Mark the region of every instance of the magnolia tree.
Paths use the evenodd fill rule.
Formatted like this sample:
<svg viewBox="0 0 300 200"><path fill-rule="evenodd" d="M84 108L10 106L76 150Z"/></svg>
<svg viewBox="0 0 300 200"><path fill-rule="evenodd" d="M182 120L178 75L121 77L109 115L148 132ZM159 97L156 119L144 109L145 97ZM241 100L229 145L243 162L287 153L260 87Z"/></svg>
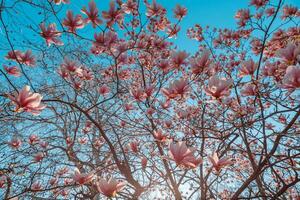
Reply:
<svg viewBox="0 0 300 200"><path fill-rule="evenodd" d="M299 99L300 77L300 10L292 5L286 5L283 0L250 0L248 8L238 10L234 16L237 21L236 29L221 29L192 25L187 31L187 37L199 45L197 52L189 52L178 48L174 43L182 21L188 12L185 7L177 5L169 12L159 2L143 0L111 1L106 10L99 11L100 1L89 1L85 7L76 7L76 1L60 0L1 0L1 49L3 65L1 69L1 110L0 115L1 125L0 194L2 199L150 199L176 200L195 199L289 199L298 200L300 196L300 157L299 122L300 108Z"/></svg>

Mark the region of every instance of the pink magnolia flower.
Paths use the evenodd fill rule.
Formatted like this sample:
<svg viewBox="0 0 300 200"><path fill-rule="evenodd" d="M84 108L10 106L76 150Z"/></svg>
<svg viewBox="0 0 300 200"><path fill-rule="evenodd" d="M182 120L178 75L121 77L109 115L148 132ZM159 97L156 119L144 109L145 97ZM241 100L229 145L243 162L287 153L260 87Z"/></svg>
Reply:
<svg viewBox="0 0 300 200"><path fill-rule="evenodd" d="M232 84L233 84L233 80L232 79L218 78L217 76L212 76L209 80L208 82L208 86L204 88L206 94L216 99L223 98L221 97L229 96L230 94L230 90L229 90Z"/></svg>
<svg viewBox="0 0 300 200"><path fill-rule="evenodd" d="M137 153L139 152L139 142L137 141L132 141L134 142L130 142L129 145L131 149L132 152Z"/></svg>
<svg viewBox="0 0 300 200"><path fill-rule="evenodd" d="M164 101L160 101L160 105L162 108L167 110L167 109L171 107L171 104L170 100L165 100L167 101L162 102Z"/></svg>
<svg viewBox="0 0 300 200"><path fill-rule="evenodd" d="M67 12L67 18L61 23L66 27L67 27L70 32L75 33L76 31L76 29L82 29L84 26L85 25L84 20L83 20L81 15L78 15L74 16L72 11L70 10L68 11Z"/></svg>
<svg viewBox="0 0 300 200"><path fill-rule="evenodd" d="M280 123L281 123L285 124L287 121L286 117L282 114L280 115L279 115L278 119Z"/></svg>
<svg viewBox="0 0 300 200"><path fill-rule="evenodd" d="M78 74L81 70L76 62L77 61L68 60L70 59L65 58L63 63L61 64L61 68L62 70L66 70L73 73L77 73Z"/></svg>
<svg viewBox="0 0 300 200"><path fill-rule="evenodd" d="M84 145L88 142L88 138L86 137L82 137L78 138L78 143L82 145Z"/></svg>
<svg viewBox="0 0 300 200"><path fill-rule="evenodd" d="M1 176L0 179L0 188L4 188L5 186L5 182L6 184L7 180L6 176Z"/></svg>
<svg viewBox="0 0 300 200"><path fill-rule="evenodd" d="M152 3L153 4L149 4L145 5L147 6L146 16L148 17L157 16L162 14L166 12L166 10L160 5L156 3L156 0L153 0Z"/></svg>
<svg viewBox="0 0 300 200"><path fill-rule="evenodd" d="M20 60L22 53L22 52L18 50L13 50L15 51L9 51L7 55L5 57L6 59L11 60Z"/></svg>
<svg viewBox="0 0 300 200"><path fill-rule="evenodd" d="M284 6L284 7L282 11L283 13L281 17L282 19L286 19L290 17L299 16L300 16L300 11L297 7L289 5L288 5Z"/></svg>
<svg viewBox="0 0 300 200"><path fill-rule="evenodd" d="M45 39L47 45L50 46L52 43L56 45L63 45L63 42L57 38L62 34L56 29L56 25L54 23L50 24L49 24L47 28L46 27L44 23L40 24L41 34L40 32L41 36Z"/></svg>
<svg viewBox="0 0 300 200"><path fill-rule="evenodd" d="M174 10L174 17L178 19L180 19L187 15L187 9L183 7L178 4L177 4Z"/></svg>
<svg viewBox="0 0 300 200"><path fill-rule="evenodd" d="M56 5L60 5L62 3L66 4L70 3L70 0L53 0Z"/></svg>
<svg viewBox="0 0 300 200"><path fill-rule="evenodd" d="M172 38L177 36L177 35L180 30L180 26L179 26L175 24L173 25L171 25L167 26L167 30L166 32L168 36L168 38Z"/></svg>
<svg viewBox="0 0 300 200"><path fill-rule="evenodd" d="M145 169L147 166L148 161L146 157L143 156L141 159L141 164L143 169Z"/></svg>
<svg viewBox="0 0 300 200"><path fill-rule="evenodd" d="M21 73L18 67L16 66L9 67L4 65L4 68L7 73L11 75L16 77L20 77L21 75Z"/></svg>
<svg viewBox="0 0 300 200"><path fill-rule="evenodd" d="M171 63L173 68L178 69L180 66L185 65L187 64L187 60L185 59L187 59L189 55L184 51L180 51L176 52L173 52L171 56Z"/></svg>
<svg viewBox="0 0 300 200"><path fill-rule="evenodd" d="M295 44L289 43L286 47L286 48L278 50L277 53L277 55L281 58L288 64L295 64L298 58L298 60L300 60L299 55L300 57L300 45L296 46Z"/></svg>
<svg viewBox="0 0 300 200"><path fill-rule="evenodd" d="M38 152L38 153L34 155L34 162L38 162L42 161L45 156L46 155L42 152Z"/></svg>
<svg viewBox="0 0 300 200"><path fill-rule="evenodd" d="M162 91L165 96L169 99L173 99L179 96L182 98L186 95L189 90L189 84L187 79L186 79L180 78L182 79L177 80L170 84L169 88L163 88Z"/></svg>
<svg viewBox="0 0 300 200"><path fill-rule="evenodd" d="M266 64L263 69L262 74L265 76L273 76L275 75L277 70L278 70L278 68L277 64L273 63L266 63Z"/></svg>
<svg viewBox="0 0 300 200"><path fill-rule="evenodd" d="M64 175L65 174L69 171L69 168L67 167L63 167L61 168L57 171L57 175L60 176Z"/></svg>
<svg viewBox="0 0 300 200"><path fill-rule="evenodd" d="M257 9L267 4L269 0L251 0L250 5L254 5Z"/></svg>
<svg viewBox="0 0 300 200"><path fill-rule="evenodd" d="M42 186L40 182L34 182L31 186L31 190L34 191L38 191L42 189Z"/></svg>
<svg viewBox="0 0 300 200"><path fill-rule="evenodd" d="M127 103L125 104L124 105L125 112L126 111L134 110L134 106L130 103Z"/></svg>
<svg viewBox="0 0 300 200"><path fill-rule="evenodd" d="M34 93L30 92L30 88L29 86L25 86L22 90L19 91L19 93L13 96L11 95L7 95L16 106L16 112L18 112L23 111L32 113L34 115L38 115L46 106L40 103L43 97L38 93Z"/></svg>
<svg viewBox="0 0 300 200"><path fill-rule="evenodd" d="M94 147L96 148L100 148L105 142L103 140L99 139L95 139L93 142Z"/></svg>
<svg viewBox="0 0 300 200"><path fill-rule="evenodd" d="M16 50L8 52L8 54L4 57L9 60L14 60L22 64L23 64L30 66L34 66L35 64L35 58L32 54L32 51L30 50L25 51L27 52L22 53L22 52L18 50Z"/></svg>
<svg viewBox="0 0 300 200"><path fill-rule="evenodd" d="M196 159L193 154L194 154L195 150L194 148L188 148L185 143L186 142L180 141L182 142L177 142L175 145L174 143L170 144L169 157L170 159L175 161L178 166L181 166L189 168L194 168L203 162L201 158Z"/></svg>
<svg viewBox="0 0 300 200"><path fill-rule="evenodd" d="M44 141L40 141L39 145L41 145L39 146L45 149L48 147L48 142Z"/></svg>
<svg viewBox="0 0 300 200"><path fill-rule="evenodd" d="M81 12L85 14L89 18L85 19L85 23L87 23L91 22L93 27L94 28L98 27L96 26L102 23L102 20L99 19L99 13L98 9L94 0L91 0L88 5L89 5L89 12L84 6L81 10Z"/></svg>
<svg viewBox="0 0 300 200"><path fill-rule="evenodd" d="M115 45L118 40L118 35L114 32L110 31L104 34L100 33L97 35L95 32L94 36L95 42L93 42L93 46L98 52L98 54L104 52L106 49L106 47L111 47Z"/></svg>
<svg viewBox="0 0 300 200"><path fill-rule="evenodd" d="M97 187L98 191L102 193L104 195L108 197L115 197L117 193L121 191L126 185L126 182L119 182L115 180L115 179L111 177L108 181L104 179L100 178L100 179L97 183Z"/></svg>
<svg viewBox="0 0 300 200"><path fill-rule="evenodd" d="M290 66L286 69L286 72L283 78L282 82L282 86L284 89L288 89L289 91L293 91L298 88L300 88L300 66L292 66L294 65Z"/></svg>
<svg viewBox="0 0 300 200"><path fill-rule="evenodd" d="M36 58L32 55L32 51L31 50L27 50L26 52L21 54L20 57L20 62L23 64L30 66L34 66L36 62L35 59Z"/></svg>
<svg viewBox="0 0 300 200"><path fill-rule="evenodd" d="M161 130L156 130L158 131L154 131L153 134L156 140L160 142L165 142L167 139L167 135L164 135Z"/></svg>
<svg viewBox="0 0 300 200"><path fill-rule="evenodd" d="M191 58L190 61L192 71L194 74L198 74L204 71L204 69L205 69L210 66L211 60L209 59L210 55L210 51L207 49L205 49L202 53L202 55L194 58Z"/></svg>
<svg viewBox="0 0 300 200"><path fill-rule="evenodd" d="M157 67L163 71L164 73L168 73L168 72L171 68L170 62L167 60L161 60L157 63Z"/></svg>
<svg viewBox="0 0 300 200"><path fill-rule="evenodd" d="M109 93L110 92L110 88L106 85L102 85L98 90L98 91L101 95L105 95Z"/></svg>
<svg viewBox="0 0 300 200"><path fill-rule="evenodd" d="M133 13L135 16L137 13L137 11L138 7L137 2L136 2L133 0L127 0L127 2L123 3L121 7L123 11L127 14Z"/></svg>
<svg viewBox="0 0 300 200"><path fill-rule="evenodd" d="M87 183L91 182L94 177L94 173L82 173L76 168L74 171L73 177L72 177L74 181L78 184L83 185Z"/></svg>
<svg viewBox="0 0 300 200"><path fill-rule="evenodd" d="M33 134L32 133L29 137L29 144L33 145L34 144L38 142L39 141L39 137L37 135Z"/></svg>
<svg viewBox="0 0 300 200"><path fill-rule="evenodd" d="M272 8L267 8L265 11L266 15L269 17L275 14L275 10L272 6Z"/></svg>
<svg viewBox="0 0 300 200"><path fill-rule="evenodd" d="M69 191L66 189L64 189L60 191L60 195L61 195L66 198L69 194Z"/></svg>
<svg viewBox="0 0 300 200"><path fill-rule="evenodd" d="M258 91L257 86L252 83L246 83L248 84L244 85L241 91L241 95L244 96L256 96L257 92Z"/></svg>
<svg viewBox="0 0 300 200"><path fill-rule="evenodd" d="M14 149L17 149L21 147L22 143L22 141L18 138L12 138L10 142L7 143Z"/></svg>
<svg viewBox="0 0 300 200"><path fill-rule="evenodd" d="M134 89L130 90L130 94L134 97L135 100L139 101L143 101L147 96L143 89L141 88L136 88L138 89Z"/></svg>
<svg viewBox="0 0 300 200"><path fill-rule="evenodd" d="M115 5L114 1L111 1L110 4L109 10L107 11L103 11L102 14L103 18L107 20L107 26L110 27L116 22L120 24L122 24L123 20L123 11L121 9L117 9L115 6Z"/></svg>
<svg viewBox="0 0 300 200"><path fill-rule="evenodd" d="M215 170L219 173L221 169L229 165L233 164L233 162L231 158L223 157L225 158L219 159L219 158L216 152L214 152L212 156L208 156L209 161L211 162Z"/></svg>
<svg viewBox="0 0 300 200"><path fill-rule="evenodd" d="M241 68L239 70L239 77L243 77L249 75L253 75L256 69L257 69L257 65L251 58L250 60L242 62L241 64Z"/></svg>
<svg viewBox="0 0 300 200"><path fill-rule="evenodd" d="M144 91L147 97L151 97L154 91L155 87L152 85L148 85L145 89L145 91Z"/></svg>
<svg viewBox="0 0 300 200"><path fill-rule="evenodd" d="M83 67L79 68L77 68L76 71L75 71L78 76L81 80L86 80L88 81L93 79L94 77L93 72L87 68Z"/></svg>
<svg viewBox="0 0 300 200"><path fill-rule="evenodd" d="M235 18L239 20L238 24L242 27L246 25L246 24L250 19L250 10L248 9L242 9L238 10L235 16Z"/></svg>
<svg viewBox="0 0 300 200"><path fill-rule="evenodd" d="M58 182L58 177L56 177L58 176L54 177L49 180L49 184L52 186L55 186Z"/></svg>

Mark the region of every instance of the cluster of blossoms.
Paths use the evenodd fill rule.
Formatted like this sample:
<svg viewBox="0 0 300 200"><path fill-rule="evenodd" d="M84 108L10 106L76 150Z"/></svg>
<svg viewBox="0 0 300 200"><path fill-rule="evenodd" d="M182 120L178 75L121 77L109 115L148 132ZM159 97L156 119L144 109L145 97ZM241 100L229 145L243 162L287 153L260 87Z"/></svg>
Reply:
<svg viewBox="0 0 300 200"><path fill-rule="evenodd" d="M260 196L266 199L278 199L285 195L291 199L299 199L299 154L297 146L299 128L300 50L300 30L295 21L300 18L300 10L296 7L283 4L281 0L277 5L268 0L251 0L248 8L238 10L234 16L237 21L237 29L218 29L197 25L187 30L187 36L199 43L199 48L194 52L183 50L173 44L180 30L180 23L188 13L186 7L175 5L172 20L166 10L158 1L111 0L107 10L100 11L96 0L91 0L76 13L75 9L69 10L70 0L51 0L44 2L27 4L46 13L35 31L43 44L33 50L15 50L13 42L5 57L4 71L0 70L7 82L7 90L3 92L3 114L1 107L0 120L4 125L4 132L11 131L13 135L2 144L9 152L3 162L4 170L0 169L0 194L4 194L4 199L21 198L29 193L35 196L92 199L105 197L126 199L153 198L159 190L160 198L181 200L186 198L217 199L251 199ZM65 14L60 20L60 12Z"/></svg>

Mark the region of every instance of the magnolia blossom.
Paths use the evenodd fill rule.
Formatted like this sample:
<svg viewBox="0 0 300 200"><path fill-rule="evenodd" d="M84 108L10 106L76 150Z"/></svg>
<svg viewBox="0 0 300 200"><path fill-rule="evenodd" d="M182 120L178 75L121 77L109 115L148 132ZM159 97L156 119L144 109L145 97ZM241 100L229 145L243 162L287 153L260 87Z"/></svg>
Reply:
<svg viewBox="0 0 300 200"><path fill-rule="evenodd" d="M300 87L300 66L293 66L293 65L288 67L282 81L282 87L289 90L290 91L292 91Z"/></svg>
<svg viewBox="0 0 300 200"><path fill-rule="evenodd" d="M33 134L32 133L29 137L29 144L33 145L34 144L38 142L39 141L39 137L37 135Z"/></svg>
<svg viewBox="0 0 300 200"><path fill-rule="evenodd" d="M193 154L194 154L195 150L194 148L188 148L185 143L186 142L181 141L174 144L175 143L170 144L169 157L170 159L175 161L178 166L181 166L189 168L194 168L203 162L201 158L196 159Z"/></svg>
<svg viewBox="0 0 300 200"><path fill-rule="evenodd" d="M93 27L94 28L98 27L96 26L102 23L102 20L99 19L99 12L97 8L96 4L94 0L93 0L91 1L90 1L88 5L89 5L89 12L84 6L81 10L81 12L85 14L89 18L85 19L85 23L87 23L91 22Z"/></svg>
<svg viewBox="0 0 300 200"><path fill-rule="evenodd" d="M13 50L15 51L9 51L5 58L9 60L14 60L18 62L19 63L24 64L28 66L34 66L36 62L35 59L36 58L32 55L32 51L30 50L25 51L24 53L18 50Z"/></svg>
<svg viewBox="0 0 300 200"><path fill-rule="evenodd" d="M21 76L21 73L18 67L17 66L7 67L9 66L4 66L5 71L9 74L13 76L17 77Z"/></svg>
<svg viewBox="0 0 300 200"><path fill-rule="evenodd" d="M212 156L208 156L209 161L211 162L215 170L219 173L221 169L229 165L233 164L233 160L232 162L231 158L223 157L225 158L219 159L219 158L216 152L214 152Z"/></svg>
<svg viewBox="0 0 300 200"><path fill-rule="evenodd" d="M112 2L111 0L109 10L107 11L103 11L102 13L102 17L107 20L107 26L110 27L116 22L120 24L122 24L124 16L123 17L123 13L121 9L117 9L113 0Z"/></svg>
<svg viewBox="0 0 300 200"><path fill-rule="evenodd" d="M13 50L15 51L9 51L5 57L7 60L20 60L22 53L22 52L18 50Z"/></svg>
<svg viewBox="0 0 300 200"><path fill-rule="evenodd" d="M187 63L187 59L189 55L184 51L180 51L176 52L173 52L171 56L171 63L173 68L178 69L180 66L188 64Z"/></svg>
<svg viewBox="0 0 300 200"><path fill-rule="evenodd" d="M250 60L242 62L241 66L242 66L239 70L239 77L243 77L247 75L253 75L253 74L257 68L257 64L251 59Z"/></svg>
<svg viewBox="0 0 300 200"><path fill-rule="evenodd" d="M89 69L85 67L82 66L82 67L76 69L75 74L82 80L86 80L88 81L93 79L94 77L93 72Z"/></svg>
<svg viewBox="0 0 300 200"><path fill-rule="evenodd" d="M251 0L250 5L254 5L257 9L267 4L269 0Z"/></svg>
<svg viewBox="0 0 300 200"><path fill-rule="evenodd" d="M296 64L297 59L300 60L299 55L300 57L300 45L297 46L297 45L290 43L286 46L286 48L278 50L277 53L277 55L281 58L288 64Z"/></svg>
<svg viewBox="0 0 300 200"><path fill-rule="evenodd" d="M132 151L132 152L137 153L138 153L139 149L139 142L137 141L132 141L134 142L130 142L129 145Z"/></svg>
<svg viewBox="0 0 300 200"><path fill-rule="evenodd" d="M111 177L108 181L104 179L100 178L100 179L97 183L97 188L99 192L100 192L104 195L108 197L112 197L116 196L117 192L119 192L126 186L126 182L119 182L113 178Z"/></svg>
<svg viewBox="0 0 300 200"><path fill-rule="evenodd" d="M184 78L177 80L170 84L169 88L163 88L162 91L165 96L169 99L173 99L179 96L182 98L186 95L189 90L189 83L187 79L182 79Z"/></svg>
<svg viewBox="0 0 300 200"><path fill-rule="evenodd" d="M141 164L143 169L145 169L147 166L148 161L146 157L142 157L141 160Z"/></svg>
<svg viewBox="0 0 300 200"><path fill-rule="evenodd" d="M297 16L297 15L300 16L300 10L295 6L287 5L285 6L284 6L282 11L283 13L281 17L282 19L286 19L290 17Z"/></svg>
<svg viewBox="0 0 300 200"><path fill-rule="evenodd" d="M248 84L244 85L241 91L242 96L256 96L257 92L258 91L257 86L252 83L246 83Z"/></svg>
<svg viewBox="0 0 300 200"><path fill-rule="evenodd" d="M67 18L61 23L66 27L67 27L70 32L75 33L76 31L76 29L82 29L84 26L85 25L84 20L83 20L81 15L78 15L74 16L72 11L69 10L67 13Z"/></svg>
<svg viewBox="0 0 300 200"><path fill-rule="evenodd" d="M44 23L43 23L41 24L40 25L41 32L40 34L45 40L47 45L50 46L52 43L56 45L63 45L63 42L57 38L62 34L56 28L56 27L55 23L49 24L47 28L46 27Z"/></svg>
<svg viewBox="0 0 300 200"><path fill-rule="evenodd" d="M153 0L152 3L153 4L149 4L145 5L147 6L146 16L149 17L160 15L165 12L165 9L160 5L156 3L156 0Z"/></svg>
<svg viewBox="0 0 300 200"><path fill-rule="evenodd" d="M124 105L125 112L126 111L134 110L134 106L130 103L127 103L125 104Z"/></svg>
<svg viewBox="0 0 300 200"><path fill-rule="evenodd" d="M143 101L147 96L143 89L141 88L138 88L130 90L130 94L133 96L136 101Z"/></svg>
<svg viewBox="0 0 300 200"><path fill-rule="evenodd" d="M174 10L174 17L178 19L180 19L187 15L187 9L183 7L178 4L177 4Z"/></svg>
<svg viewBox="0 0 300 200"><path fill-rule="evenodd" d="M34 160L33 158L34 162L39 162L43 160L45 156L46 155L42 152L38 152L38 153L34 155Z"/></svg>
<svg viewBox="0 0 300 200"><path fill-rule="evenodd" d="M164 135L161 130L156 130L158 131L154 131L153 134L156 140L160 142L165 142L167 139L167 135Z"/></svg>
<svg viewBox="0 0 300 200"><path fill-rule="evenodd" d="M127 0L127 2L123 3L121 7L123 11L127 14L133 13L135 16L137 13L137 11L138 7L137 2L136 2L133 0Z"/></svg>
<svg viewBox="0 0 300 200"><path fill-rule="evenodd" d="M73 179L76 183L81 185L91 182L94 177L94 174L92 173L82 173L76 168L74 171L73 177L72 177Z"/></svg>
<svg viewBox="0 0 300 200"><path fill-rule="evenodd" d="M229 96L230 94L230 88L233 83L233 81L232 79L218 78L217 76L213 76L209 79L208 84L208 86L204 88L206 94L216 99L223 98L221 97Z"/></svg>
<svg viewBox="0 0 300 200"><path fill-rule="evenodd" d="M250 10L248 9L242 9L238 10L235 16L235 18L239 20L238 24L242 27L246 25L246 24L250 19Z"/></svg>
<svg viewBox="0 0 300 200"><path fill-rule="evenodd" d="M39 145L41 145L39 146L45 149L48 147L48 142L44 141L40 141Z"/></svg>
<svg viewBox="0 0 300 200"><path fill-rule="evenodd" d="M37 191L42 189L42 186L40 182L34 182L31 186L31 190L33 191Z"/></svg>
<svg viewBox="0 0 300 200"><path fill-rule="evenodd" d="M29 86L25 86L22 90L20 90L18 94L14 95L7 95L16 106L16 112L18 112L23 111L32 113L34 115L38 115L46 106L40 103L43 97L38 93L34 93L30 92L30 88Z"/></svg>
<svg viewBox="0 0 300 200"><path fill-rule="evenodd" d="M205 69L210 65L211 61L209 58L211 53L210 52L208 49L205 49L202 54L203 55L190 59L191 68L193 73L196 74L198 74L204 71L204 69Z"/></svg>
<svg viewBox="0 0 300 200"><path fill-rule="evenodd" d="M7 178L4 176L0 176L0 188L4 188L5 186L6 181L7 183Z"/></svg>
<svg viewBox="0 0 300 200"><path fill-rule="evenodd" d="M171 107L171 103L170 100L167 100L163 102L161 101L160 100L160 105L162 108L167 110L167 109Z"/></svg>
<svg viewBox="0 0 300 200"><path fill-rule="evenodd" d="M27 50L27 51L23 53L20 56L20 60L19 58L20 63L30 66L34 66L36 62L35 59L36 58L32 55L32 51L31 50Z"/></svg>
<svg viewBox="0 0 300 200"><path fill-rule="evenodd" d="M60 5L62 3L66 4L70 3L70 0L53 0L56 5Z"/></svg>
<svg viewBox="0 0 300 200"><path fill-rule="evenodd" d="M12 138L10 142L7 143L14 149L18 149L22 144L22 141L18 138Z"/></svg>

